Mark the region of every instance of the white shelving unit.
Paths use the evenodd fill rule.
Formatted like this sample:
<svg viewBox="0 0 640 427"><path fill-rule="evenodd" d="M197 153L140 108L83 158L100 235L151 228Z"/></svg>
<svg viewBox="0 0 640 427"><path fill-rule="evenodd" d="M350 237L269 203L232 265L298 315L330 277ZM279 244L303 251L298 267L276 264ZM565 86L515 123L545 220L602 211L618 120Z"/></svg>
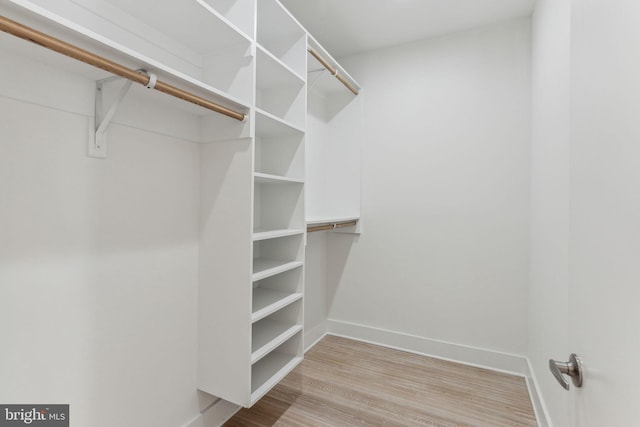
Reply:
<svg viewBox="0 0 640 427"><path fill-rule="evenodd" d="M291 127L299 129L305 128L306 102L305 80L284 63L258 45L256 56L257 79L256 86L256 106Z"/></svg>
<svg viewBox="0 0 640 427"><path fill-rule="evenodd" d="M252 356L250 404L254 403L286 375L303 359L303 311L305 224L304 217L304 133L306 125L306 32L276 0L260 0L257 5L256 96L253 197L253 269Z"/></svg>
<svg viewBox="0 0 640 427"><path fill-rule="evenodd" d="M162 81L247 115L243 123L142 87L132 89L130 95L186 113L194 128L187 138L203 143L201 157L199 282L198 389L242 406L251 406L299 363L303 358L304 270L306 235L305 207L308 172L305 165L308 85L307 33L277 0L171 0L156 2L149 0L6 0L0 4L2 15L135 70L143 69L156 74ZM109 77L107 73L3 34L0 38L0 48L35 58L93 81ZM315 89L325 87L315 82Z"/></svg>
<svg viewBox="0 0 640 427"><path fill-rule="evenodd" d="M254 99L252 132L247 136L242 128L222 133L229 139L207 145L203 164L207 165L210 155L212 166L203 176L203 229L201 245L200 338L200 389L241 406L251 406L299 363L303 355L303 322L304 266L306 227L304 211L305 170L304 153L306 118L306 33L276 0L256 1L255 79L252 84ZM208 122L206 133L219 134L216 122ZM225 168L216 168L214 158L226 162Z"/></svg>

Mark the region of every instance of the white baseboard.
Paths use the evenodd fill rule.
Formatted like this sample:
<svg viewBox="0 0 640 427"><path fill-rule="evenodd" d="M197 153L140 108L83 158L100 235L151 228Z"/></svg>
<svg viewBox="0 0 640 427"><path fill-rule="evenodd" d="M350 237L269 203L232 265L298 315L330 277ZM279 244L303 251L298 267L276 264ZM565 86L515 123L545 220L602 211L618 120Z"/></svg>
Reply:
<svg viewBox="0 0 640 427"><path fill-rule="evenodd" d="M326 335L327 331L327 324L325 320L319 324L309 329L305 328L304 337L304 351L305 353L311 348L320 340Z"/></svg>
<svg viewBox="0 0 640 427"><path fill-rule="evenodd" d="M554 427L548 415L548 412L545 404L532 366L529 360L527 358L527 367L526 380L534 411L537 421L539 427Z"/></svg>
<svg viewBox="0 0 640 427"><path fill-rule="evenodd" d="M222 399L219 399L215 402L190 422L183 427L220 427L236 413L241 409L241 407Z"/></svg>
<svg viewBox="0 0 640 427"><path fill-rule="evenodd" d="M441 341L403 333L334 320L327 320L327 334L341 336L397 349L425 355L464 364L525 377L527 373L528 366L526 358L522 356Z"/></svg>

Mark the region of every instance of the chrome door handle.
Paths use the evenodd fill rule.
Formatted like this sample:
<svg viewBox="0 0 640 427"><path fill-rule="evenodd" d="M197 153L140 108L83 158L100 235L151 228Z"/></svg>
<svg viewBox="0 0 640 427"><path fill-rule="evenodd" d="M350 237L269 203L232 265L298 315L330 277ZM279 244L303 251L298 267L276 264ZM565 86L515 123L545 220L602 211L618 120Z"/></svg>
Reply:
<svg viewBox="0 0 640 427"><path fill-rule="evenodd" d="M571 354L569 362L558 362L551 359L549 361L549 368L557 381L567 390L571 389L569 383L562 374L570 376L575 387L582 387L582 363L580 358L575 354Z"/></svg>

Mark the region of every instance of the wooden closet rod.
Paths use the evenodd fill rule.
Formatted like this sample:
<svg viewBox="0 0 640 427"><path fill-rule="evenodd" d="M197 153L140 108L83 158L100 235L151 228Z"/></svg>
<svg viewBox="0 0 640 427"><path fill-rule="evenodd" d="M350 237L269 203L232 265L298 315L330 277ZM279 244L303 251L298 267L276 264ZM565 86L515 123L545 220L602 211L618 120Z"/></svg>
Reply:
<svg viewBox="0 0 640 427"><path fill-rule="evenodd" d="M355 95L359 95L359 91L344 78L343 76L339 74L339 70L330 65L324 57L323 57L315 50L312 47L308 47L308 52L316 58L330 73L334 76Z"/></svg>
<svg viewBox="0 0 640 427"><path fill-rule="evenodd" d="M64 55L140 84L148 87L151 77L92 53L45 34L0 15L0 30L44 47ZM157 80L153 88L159 91L224 115L240 121L245 120L245 114L241 113L205 99L166 83Z"/></svg>
<svg viewBox="0 0 640 427"><path fill-rule="evenodd" d="M353 226L358 225L356 220L351 221L325 224L324 225L308 226L307 228L307 232L313 232L331 230L338 228Z"/></svg>

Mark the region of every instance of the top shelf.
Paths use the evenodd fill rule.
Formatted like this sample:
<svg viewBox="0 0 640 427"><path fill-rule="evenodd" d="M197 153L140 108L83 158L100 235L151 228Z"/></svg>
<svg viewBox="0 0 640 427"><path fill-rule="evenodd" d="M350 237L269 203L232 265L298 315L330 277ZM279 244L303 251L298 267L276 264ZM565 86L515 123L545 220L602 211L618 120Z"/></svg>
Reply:
<svg viewBox="0 0 640 427"><path fill-rule="evenodd" d="M251 39L255 38L255 0L202 0L232 23Z"/></svg>
<svg viewBox="0 0 640 427"><path fill-rule="evenodd" d="M115 6L128 15L167 35L172 39L195 51L198 55L207 55L215 52L227 46L251 42L250 38L223 16L211 5L211 1L200 0L164 1L159 5L156 1L130 0L109 0L109 3ZM176 26L175 23L182 23Z"/></svg>
<svg viewBox="0 0 640 427"><path fill-rule="evenodd" d="M256 38L257 42L299 76L306 76L306 31L284 7L276 0L259 0L257 3L257 33Z"/></svg>
<svg viewBox="0 0 640 427"><path fill-rule="evenodd" d="M121 44L101 34L82 26L67 18L27 0L8 0L11 2L2 6L3 15L83 49L132 69L143 68L157 74L158 79L204 98L236 110L247 112L249 107L245 102L196 78L168 66L157 59L146 56L126 45ZM82 64L63 55L43 50L39 47L9 36L9 48L16 45L14 39L19 43L20 51L26 54L41 57L44 53L47 58L47 63L56 65L96 80L111 75L102 70ZM183 101L179 101L179 108L202 115L207 115L211 112L200 107L196 107ZM56 2L44 2L53 7L68 3L64 0ZM75 19L93 27L93 21L85 16L86 20ZM89 12L93 19L105 20ZM71 9L66 9L67 15L74 15ZM165 95L163 99L171 99ZM168 101L169 104L178 104ZM102 28L97 24L97 29Z"/></svg>

